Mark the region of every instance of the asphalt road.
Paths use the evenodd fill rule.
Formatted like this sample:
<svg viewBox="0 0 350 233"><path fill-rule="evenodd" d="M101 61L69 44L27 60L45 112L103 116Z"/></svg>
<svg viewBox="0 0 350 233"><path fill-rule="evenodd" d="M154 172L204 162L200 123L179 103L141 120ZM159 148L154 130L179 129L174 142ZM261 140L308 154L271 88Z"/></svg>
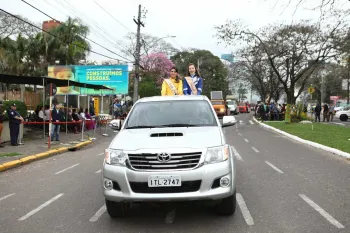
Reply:
<svg viewBox="0 0 350 233"><path fill-rule="evenodd" d="M237 116L238 122L236 126L225 128L226 137L236 151L237 185L237 198L238 202L236 214L230 217L217 216L210 206L203 203L171 206L163 205L152 205L136 206L128 217L121 219L111 219L105 210L100 181L103 152L112 138L108 138L80 151L67 153L36 162L19 168L0 173L0 232L18 233L23 232L94 232L202 232L242 232L246 233L289 232L301 233L306 232L324 233L337 232L350 232L350 163L333 155L298 143L262 128L251 120L252 114L241 114Z"/></svg>

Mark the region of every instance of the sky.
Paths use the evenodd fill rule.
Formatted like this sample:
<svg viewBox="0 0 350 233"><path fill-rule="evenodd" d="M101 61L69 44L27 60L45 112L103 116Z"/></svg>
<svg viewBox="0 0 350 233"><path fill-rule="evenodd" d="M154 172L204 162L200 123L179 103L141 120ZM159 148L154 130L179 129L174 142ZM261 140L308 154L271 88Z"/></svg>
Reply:
<svg viewBox="0 0 350 233"><path fill-rule="evenodd" d="M217 44L218 40L212 36L216 33L213 26L223 24L228 19L240 19L253 30L275 22L289 23L303 19L317 20L320 12L307 9L318 4L321 0L308 0L295 11L298 0L294 0L288 5L289 0L220 0L216 1L190 0L165 1L159 0L128 0L124 1L116 0L25 0L59 21L64 21L69 17L80 17L84 23L92 27L91 32L88 37L127 59L120 50L128 43L124 36L129 32L136 32L137 27L132 18L137 17L139 3L147 10L146 16L143 20L146 26L141 28L141 33L147 33L160 38L170 35L177 37L164 39L178 49L191 48L205 49L211 51L214 55L218 55L235 52L236 48ZM19 0L0 0L1 8L11 13L23 16L34 22L39 23L49 18ZM123 59L92 43L92 50L108 56ZM90 53L88 59L96 61L109 60L96 54ZM340 0L339 7L349 7L349 0ZM102 6L108 13L99 7Z"/></svg>

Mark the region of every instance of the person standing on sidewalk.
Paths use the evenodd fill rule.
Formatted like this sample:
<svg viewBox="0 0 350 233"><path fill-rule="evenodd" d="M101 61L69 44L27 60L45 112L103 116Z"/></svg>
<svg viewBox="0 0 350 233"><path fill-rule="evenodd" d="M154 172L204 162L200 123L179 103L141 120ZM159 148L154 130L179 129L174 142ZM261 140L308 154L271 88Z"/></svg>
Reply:
<svg viewBox="0 0 350 233"><path fill-rule="evenodd" d="M331 104L329 110L329 115L330 121L333 121L334 113L334 109L335 111L334 107L335 109L334 104Z"/></svg>
<svg viewBox="0 0 350 233"><path fill-rule="evenodd" d="M323 122L325 122L326 118L328 123L329 121L329 109L328 104L325 103L323 107Z"/></svg>
<svg viewBox="0 0 350 233"><path fill-rule="evenodd" d="M14 146L18 146L18 140L20 125L24 120L16 110L16 105L17 104L13 103L8 111L9 123L10 134L11 140L11 145Z"/></svg>
<svg viewBox="0 0 350 233"><path fill-rule="evenodd" d="M322 109L320 104L318 102L317 107L316 105L314 112L315 110L315 122L317 122L317 118L320 123L320 116Z"/></svg>
<svg viewBox="0 0 350 233"><path fill-rule="evenodd" d="M3 123L5 115L5 113L2 108L2 102L0 102L0 148L2 148L5 146L1 145L1 141L2 143L1 138L1 137L3 129Z"/></svg>
<svg viewBox="0 0 350 233"><path fill-rule="evenodd" d="M56 133L56 141L60 141L59 138L60 128L60 124L58 124L56 123L62 122L62 116L59 109L58 110L56 105L54 105L54 107L52 111L52 119L53 125L52 123L51 141L54 141L54 137Z"/></svg>

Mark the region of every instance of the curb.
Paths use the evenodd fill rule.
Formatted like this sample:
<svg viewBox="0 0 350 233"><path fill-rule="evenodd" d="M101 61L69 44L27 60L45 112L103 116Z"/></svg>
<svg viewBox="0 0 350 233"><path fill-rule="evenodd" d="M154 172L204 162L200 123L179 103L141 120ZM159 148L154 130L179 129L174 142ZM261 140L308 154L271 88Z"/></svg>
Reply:
<svg viewBox="0 0 350 233"><path fill-rule="evenodd" d="M69 151L74 151L79 149L92 143L92 142L93 141L90 140L83 142L70 147L64 147L47 151L48 152L43 152L38 154L27 156L20 159L15 160L0 164L0 172L4 171L30 163L34 161L46 158L55 155L63 153Z"/></svg>
<svg viewBox="0 0 350 233"><path fill-rule="evenodd" d="M350 158L350 153L345 152L334 148L323 145L318 143L303 139L294 135L290 134L278 129L260 122L254 117L253 116L253 120L257 123L265 128L272 130L288 137L297 141L322 150L338 155L344 157L349 160Z"/></svg>

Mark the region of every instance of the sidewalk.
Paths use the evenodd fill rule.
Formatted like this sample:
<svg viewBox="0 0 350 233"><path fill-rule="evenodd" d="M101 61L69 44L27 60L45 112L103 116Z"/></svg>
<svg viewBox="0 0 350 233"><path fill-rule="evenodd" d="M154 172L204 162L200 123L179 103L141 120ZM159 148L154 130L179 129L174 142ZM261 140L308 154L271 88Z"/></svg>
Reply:
<svg viewBox="0 0 350 233"><path fill-rule="evenodd" d="M48 151L48 139L47 134L44 140L43 130L38 129L25 129L25 133L24 137L22 141L23 145L15 146L11 146L10 142L2 144L5 148L0 148L0 164L10 161L23 158L24 157ZM58 143L57 141L51 142L51 149L56 149L64 147L68 147L82 142L82 134L76 134L70 133L66 134L66 132L60 132L60 140ZM104 140L104 138L112 138L117 134L113 130L107 127L107 134L110 136L102 136L105 132L105 127L101 128L103 129L97 128L94 136L97 142L99 140ZM84 131L84 140L88 140L88 138L93 136L93 129L88 131Z"/></svg>

